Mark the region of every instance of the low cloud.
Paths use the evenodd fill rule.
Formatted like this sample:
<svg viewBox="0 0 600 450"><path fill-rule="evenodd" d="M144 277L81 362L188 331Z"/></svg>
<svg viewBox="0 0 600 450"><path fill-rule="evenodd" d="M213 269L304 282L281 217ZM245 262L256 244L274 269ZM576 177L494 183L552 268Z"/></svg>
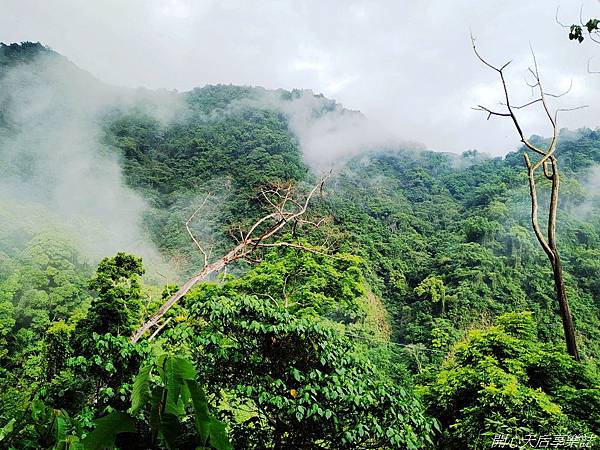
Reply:
<svg viewBox="0 0 600 450"><path fill-rule="evenodd" d="M561 92L573 78L573 89L569 95L553 102L553 106L568 107L588 104L592 107L560 116L560 127L597 127L600 77L587 73L588 59L597 53L597 46L588 41L578 44L568 39L568 31L555 22L556 7L560 5L559 19L566 24L578 23L581 4L584 17L596 17L598 1L586 0L576 4L568 0L552 2L511 0L475 3L471 0L413 2L350 0L315 1L229 0L106 0L102 2L3 0L0 18L0 41L42 41L110 84L133 87L189 89L208 84L258 85L271 89L309 88L359 111L406 139L422 142L434 150L459 152L475 148L495 155L508 153L521 145L511 122L500 117L486 122L484 115L470 109L480 103L497 108L503 91L496 74L477 61L470 46L469 29L473 31L482 54L496 65L514 60L506 72L515 104L533 100L524 79L531 61L529 42L534 47L545 85L549 92ZM519 111L525 134L547 135L550 131L543 111ZM590 68L598 71L600 61L593 59Z"/></svg>
<svg viewBox="0 0 600 450"><path fill-rule="evenodd" d="M236 102L231 106L234 110L241 107L262 107L279 111L287 117L290 129L297 139L305 161L316 173L341 168L350 158L376 151L406 149L424 149L423 145L405 140L399 134L377 122L369 119L362 113L344 108L341 104L314 93L310 90L295 90L290 93L282 90L268 91L259 89L257 94L248 99Z"/></svg>
<svg viewBox="0 0 600 450"><path fill-rule="evenodd" d="M11 221L14 228L20 224L33 234L36 230L31 217L38 218L40 231L51 223L73 241L91 262L119 251L129 251L143 256L148 264L158 264L162 261L159 252L146 233L143 219L149 208L141 196L126 186L118 154L102 143L103 132L101 122L102 115L116 106L125 109L132 107L142 108L161 121L171 120L178 109L178 99L168 92L149 93L113 88L99 82L63 58L51 53L43 52L29 62L0 68L0 117L4 125L0 130L0 202L14 206L0 214L7 215L19 209L19 215L12 214Z"/></svg>
<svg viewBox="0 0 600 450"><path fill-rule="evenodd" d="M574 211L575 214L588 219L593 219L597 214L598 210L600 210L600 167L596 166L589 171L586 177L582 180L582 184L585 196L584 200Z"/></svg>

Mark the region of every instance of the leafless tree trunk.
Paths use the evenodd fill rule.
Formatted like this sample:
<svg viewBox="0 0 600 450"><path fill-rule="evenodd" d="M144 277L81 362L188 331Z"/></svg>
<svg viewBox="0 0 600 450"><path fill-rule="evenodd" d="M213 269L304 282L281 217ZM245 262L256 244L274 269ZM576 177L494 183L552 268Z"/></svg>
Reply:
<svg viewBox="0 0 600 450"><path fill-rule="evenodd" d="M130 341L135 343L148 331L156 325L172 306L191 290L198 283L211 274L220 271L233 261L244 260L251 262L257 262L255 257L261 249L272 247L291 247L318 253L315 249L296 243L278 240L281 230L289 224L294 228L301 223L319 227L324 220L310 221L304 218L308 209L309 203L316 193L322 190L325 182L330 175L325 175L311 190L304 198L298 199L291 184L274 186L268 189L264 189L260 192L273 212L258 219L246 233L240 229L240 236L236 237L237 245L220 258L210 263L208 255L189 228L190 223L206 201L193 213L186 223L186 228L193 241L204 256L204 264L201 270L187 281L164 304L131 335Z"/></svg>
<svg viewBox="0 0 600 450"><path fill-rule="evenodd" d="M486 112L489 118L493 116L510 117L525 147L539 156L538 161L532 162L528 153L524 152L524 157L528 178L531 202L531 222L537 239L550 261L553 273L556 296L559 304L564 333L568 352L574 359L579 360L579 356L572 316L570 310L564 281L562 264L556 243L556 226L560 179L558 165L555 154L558 136L557 117L559 111L565 111L583 108L558 109L552 114L547 102L547 97L559 97L567 93L570 89L563 93L558 95L545 92L541 82L537 62L535 56L532 51L534 67L528 70L535 81L529 86L538 92L537 98L523 105L517 106L511 104L504 72L510 61L500 67L494 66L486 61L479 53L475 45L475 41L472 36L473 49L478 59L498 74L504 91L504 111L494 111L481 105L474 109ZM540 104L552 127L552 137L548 146L544 148L534 145L525 135L515 114L515 110L526 108L536 104ZM551 191L547 224L547 234L542 233L538 215L538 190L536 182L537 175L541 168L542 177L551 182Z"/></svg>

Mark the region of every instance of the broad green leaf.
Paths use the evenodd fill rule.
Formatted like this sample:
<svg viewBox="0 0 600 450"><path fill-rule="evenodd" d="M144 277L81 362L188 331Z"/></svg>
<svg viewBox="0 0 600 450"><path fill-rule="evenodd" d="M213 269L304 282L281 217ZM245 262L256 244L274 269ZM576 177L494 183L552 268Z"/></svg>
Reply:
<svg viewBox="0 0 600 450"><path fill-rule="evenodd" d="M130 413L135 415L150 399L150 378L152 367L150 366L146 366L141 368L133 384L131 399L131 406L129 410Z"/></svg>
<svg viewBox="0 0 600 450"><path fill-rule="evenodd" d="M181 425L179 421L178 417L172 414L167 413L162 415L160 425L160 433L165 442L167 448L172 449L178 449L177 440L182 434Z"/></svg>
<svg viewBox="0 0 600 450"><path fill-rule="evenodd" d="M193 380L185 380L190 393L195 414L195 425L197 430L201 437L201 440L205 443L209 437L210 427L210 418L208 408L208 402L204 390L198 383Z"/></svg>
<svg viewBox="0 0 600 450"><path fill-rule="evenodd" d="M12 418L6 425L0 429L0 441L1 441L7 437L13 430L16 419Z"/></svg>
<svg viewBox="0 0 600 450"><path fill-rule="evenodd" d="M165 394L165 390L161 387L156 387L152 390L151 399L151 408L150 412L149 423L152 434L152 441L154 442L158 434L160 424L160 420L163 410L164 405L163 405Z"/></svg>
<svg viewBox="0 0 600 450"><path fill-rule="evenodd" d="M196 376L196 372L195 368L191 362L184 358L180 357L169 357L170 362L171 360L173 373L178 377L182 379L190 380L194 380Z"/></svg>
<svg viewBox="0 0 600 450"><path fill-rule="evenodd" d="M215 418L210 418L210 444L217 450L232 450L233 448L230 442L226 432L224 423Z"/></svg>
<svg viewBox="0 0 600 450"><path fill-rule="evenodd" d="M65 440L66 434L66 424L65 420L62 416L61 418L60 411L59 413L55 412L57 415L55 422L56 440L56 442L61 442Z"/></svg>
<svg viewBox="0 0 600 450"><path fill-rule="evenodd" d="M178 357L168 357L164 363L166 380L167 394L165 409L166 412L180 416L184 413L183 403L181 399L182 389L184 385L184 380L191 380L195 379L196 373L194 366L186 359Z"/></svg>
<svg viewBox="0 0 600 450"><path fill-rule="evenodd" d="M120 433L135 432L135 420L129 414L117 411L114 411L106 416L96 420L94 430L86 436L83 442L85 450L102 450L113 447L116 437Z"/></svg>

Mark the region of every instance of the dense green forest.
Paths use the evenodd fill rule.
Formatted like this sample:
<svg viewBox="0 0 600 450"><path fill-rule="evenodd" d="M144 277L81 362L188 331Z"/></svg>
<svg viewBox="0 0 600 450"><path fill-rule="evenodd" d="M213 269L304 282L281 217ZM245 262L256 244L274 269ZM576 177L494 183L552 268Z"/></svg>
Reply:
<svg viewBox="0 0 600 450"><path fill-rule="evenodd" d="M260 189L275 185L307 193L323 174L304 163L300 141L290 126L285 103L313 93L221 85L162 95L179 105L167 119L156 114L156 93L143 92L92 109L98 152L118 162L125 187L144 200L140 230L161 258L146 260L124 248L109 254L90 254L83 243L99 238L91 216L83 217L76 233L43 196L53 179L37 179L35 154L14 143L28 135L49 135L46 112L23 117L13 112L23 96L5 88L0 95L0 410L0 448L243 449L488 449L498 436L578 436L591 444L600 429L600 246L600 132L591 129L561 130L557 154L563 173L558 226L566 283L582 359L577 362L567 355L550 266L531 229L529 195L521 148L496 159L472 150L459 154L391 147L362 153L339 164L309 205L309 220L323 219L318 229L305 223L286 228L278 239L293 245L266 247L247 261L238 260L217 275L197 285L163 316L160 326L134 344L128 337L190 276L202 269L203 256L186 231L185 222L197 209L191 232L211 248L209 258L218 258L236 245L235 236L271 210ZM77 90L121 98L123 92L100 84L59 55L36 43L0 47L0 87L14 86L14 71L28 71L45 87L54 121L70 115L65 104L81 95L67 81L55 86L55 74L77 76ZM334 102L315 95L314 120L341 107ZM15 194L15 186L30 189L35 195Z"/></svg>

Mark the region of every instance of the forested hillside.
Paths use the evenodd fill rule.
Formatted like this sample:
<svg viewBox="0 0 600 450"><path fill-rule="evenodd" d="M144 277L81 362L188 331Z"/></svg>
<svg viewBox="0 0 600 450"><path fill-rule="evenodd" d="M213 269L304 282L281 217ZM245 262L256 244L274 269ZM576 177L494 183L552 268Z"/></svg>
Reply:
<svg viewBox="0 0 600 450"><path fill-rule="evenodd" d="M567 355L551 268L531 229L529 193L521 148L495 159L471 149L461 155L391 145L338 158L332 170L306 162L302 139L292 125L298 104L308 105L310 121L360 114L309 91L276 91L227 85L209 86L182 93L119 89L106 86L39 43L0 47L0 448L132 448L347 449L488 448L498 436L578 435L592 442L600 427L600 131L562 129L557 154L563 172L557 236L582 361ZM128 338L191 276L202 270L204 258L213 262L237 245L256 221L272 212L283 192L292 192L288 207L308 202L308 212L284 227L268 247L256 242L252 253L198 283L136 343Z"/></svg>

